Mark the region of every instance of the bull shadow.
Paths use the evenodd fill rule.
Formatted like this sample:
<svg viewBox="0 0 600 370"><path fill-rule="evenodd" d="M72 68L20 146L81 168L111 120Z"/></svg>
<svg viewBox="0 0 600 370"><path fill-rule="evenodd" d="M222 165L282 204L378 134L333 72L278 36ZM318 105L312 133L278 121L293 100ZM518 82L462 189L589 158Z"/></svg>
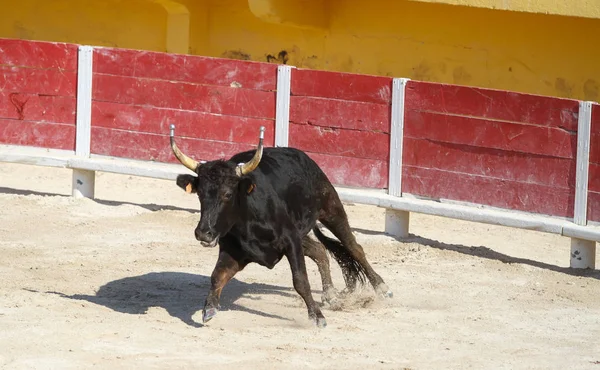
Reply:
<svg viewBox="0 0 600 370"><path fill-rule="evenodd" d="M154 272L138 276L128 277L110 282L100 287L95 295L84 295L80 294L68 295L58 292L47 292L67 299L80 300L107 307L117 312L138 315L144 314L152 307L160 307L165 309L172 317L176 317L186 324L195 327L204 326L192 318L198 312L197 318L201 320L201 311L210 287L210 276L199 275L179 272ZM287 321L291 319L249 308L235 302L243 297L247 299L262 299L254 295L273 294L286 297L296 297L295 292L290 288L259 283L244 283L234 278L223 289L220 302L222 311L241 311L256 315Z"/></svg>
<svg viewBox="0 0 600 370"><path fill-rule="evenodd" d="M412 234L405 238L394 238L398 241L402 243L415 243L440 250L451 251L475 257L499 261L508 264L521 264L579 277L587 277L600 280L600 270L578 269L573 269L566 267L562 267L546 263L525 258L521 258L508 255L498 252L484 246L469 246L445 243ZM367 235L384 235L394 237L386 233L358 228L353 228L353 231L359 233Z"/></svg>

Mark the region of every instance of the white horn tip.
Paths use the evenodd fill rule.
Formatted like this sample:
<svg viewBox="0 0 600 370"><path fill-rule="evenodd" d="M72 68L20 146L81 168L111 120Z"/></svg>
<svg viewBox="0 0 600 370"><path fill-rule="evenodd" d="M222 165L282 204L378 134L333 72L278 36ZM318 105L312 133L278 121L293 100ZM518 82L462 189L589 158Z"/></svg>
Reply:
<svg viewBox="0 0 600 370"><path fill-rule="evenodd" d="M170 136L173 137L174 137L175 126L174 124L170 124L169 129L170 127Z"/></svg>
<svg viewBox="0 0 600 370"><path fill-rule="evenodd" d="M264 136L265 128L266 127L262 126L260 128L260 137L258 138L263 139L264 139Z"/></svg>

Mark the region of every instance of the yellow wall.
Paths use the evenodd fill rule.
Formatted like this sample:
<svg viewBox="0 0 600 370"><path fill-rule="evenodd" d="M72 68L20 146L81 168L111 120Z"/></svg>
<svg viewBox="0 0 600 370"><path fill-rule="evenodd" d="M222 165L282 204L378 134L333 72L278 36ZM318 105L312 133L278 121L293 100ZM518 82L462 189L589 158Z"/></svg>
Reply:
<svg viewBox="0 0 600 370"><path fill-rule="evenodd" d="M166 12L161 5L142 0L3 0L0 6L0 37L9 37L50 41L70 42L106 46L114 46L152 50L165 50L166 32Z"/></svg>
<svg viewBox="0 0 600 370"><path fill-rule="evenodd" d="M499 1L518 10L518 4L537 4L537 8L520 11L492 10L495 0L392 1L384 0L84 0L5 0L0 11L0 37L11 37L72 42L174 52L263 61L282 62L300 67L403 77L421 80L445 82L600 101L600 47L593 45L600 34L600 19L529 13L542 9L542 0L526 0ZM569 0L571 13L585 12L592 18L595 0ZM446 5L438 2L469 2L470 6ZM180 7L175 10L166 3L179 3ZM549 7L556 12L563 8Z"/></svg>
<svg viewBox="0 0 600 370"><path fill-rule="evenodd" d="M600 2L596 0L411 0L425 2L478 7L493 9L506 10L547 14L573 16L593 18L600 18Z"/></svg>

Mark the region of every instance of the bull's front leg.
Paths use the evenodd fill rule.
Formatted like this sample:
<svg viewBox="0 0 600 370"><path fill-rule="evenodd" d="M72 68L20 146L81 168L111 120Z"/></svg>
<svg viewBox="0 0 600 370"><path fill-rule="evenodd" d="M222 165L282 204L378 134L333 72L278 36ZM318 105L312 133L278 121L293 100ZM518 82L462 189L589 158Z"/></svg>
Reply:
<svg viewBox="0 0 600 370"><path fill-rule="evenodd" d="M220 308L220 296L223 288L234 276L238 272L242 270L245 266L245 264L241 263L234 258L225 250L221 247L216 265L211 275L211 287L208 295L205 301L202 319L204 324L215 316Z"/></svg>
<svg viewBox="0 0 600 370"><path fill-rule="evenodd" d="M297 238L290 243L286 252L286 256L290 264L293 280L294 288L303 299L307 307L309 318L315 321L316 325L321 328L326 327L326 321L319 307L313 299L307 273L301 240Z"/></svg>

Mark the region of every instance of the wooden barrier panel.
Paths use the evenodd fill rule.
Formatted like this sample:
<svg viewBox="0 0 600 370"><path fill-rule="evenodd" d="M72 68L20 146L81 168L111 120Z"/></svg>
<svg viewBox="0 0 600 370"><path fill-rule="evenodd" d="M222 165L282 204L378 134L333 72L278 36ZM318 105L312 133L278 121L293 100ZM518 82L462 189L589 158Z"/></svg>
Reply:
<svg viewBox="0 0 600 370"><path fill-rule="evenodd" d="M404 145L403 192L431 198L442 198L558 216L573 217L578 101L451 85L410 81L406 87Z"/></svg>
<svg viewBox="0 0 600 370"><path fill-rule="evenodd" d="M0 39L0 143L58 149L74 150L75 144L76 80L77 76L77 46L70 44L41 42L7 39Z"/></svg>
<svg viewBox="0 0 600 370"><path fill-rule="evenodd" d="M590 159L588 191L588 220L600 222L600 105L594 103L592 110L591 134L590 139Z"/></svg>
<svg viewBox="0 0 600 370"><path fill-rule="evenodd" d="M305 151L320 165L333 183L337 185L358 186L374 188L386 188L388 183L389 140L392 78L298 69L292 70L290 109L289 145Z"/></svg>
<svg viewBox="0 0 600 370"><path fill-rule="evenodd" d="M277 66L272 64L109 48L94 48L92 108L92 153L138 159L165 162L176 162L169 145L169 124L177 125L178 145L183 151L199 160L226 158L240 151L254 149L257 145L260 125L266 127L265 143L272 147L274 140L275 98Z"/></svg>

